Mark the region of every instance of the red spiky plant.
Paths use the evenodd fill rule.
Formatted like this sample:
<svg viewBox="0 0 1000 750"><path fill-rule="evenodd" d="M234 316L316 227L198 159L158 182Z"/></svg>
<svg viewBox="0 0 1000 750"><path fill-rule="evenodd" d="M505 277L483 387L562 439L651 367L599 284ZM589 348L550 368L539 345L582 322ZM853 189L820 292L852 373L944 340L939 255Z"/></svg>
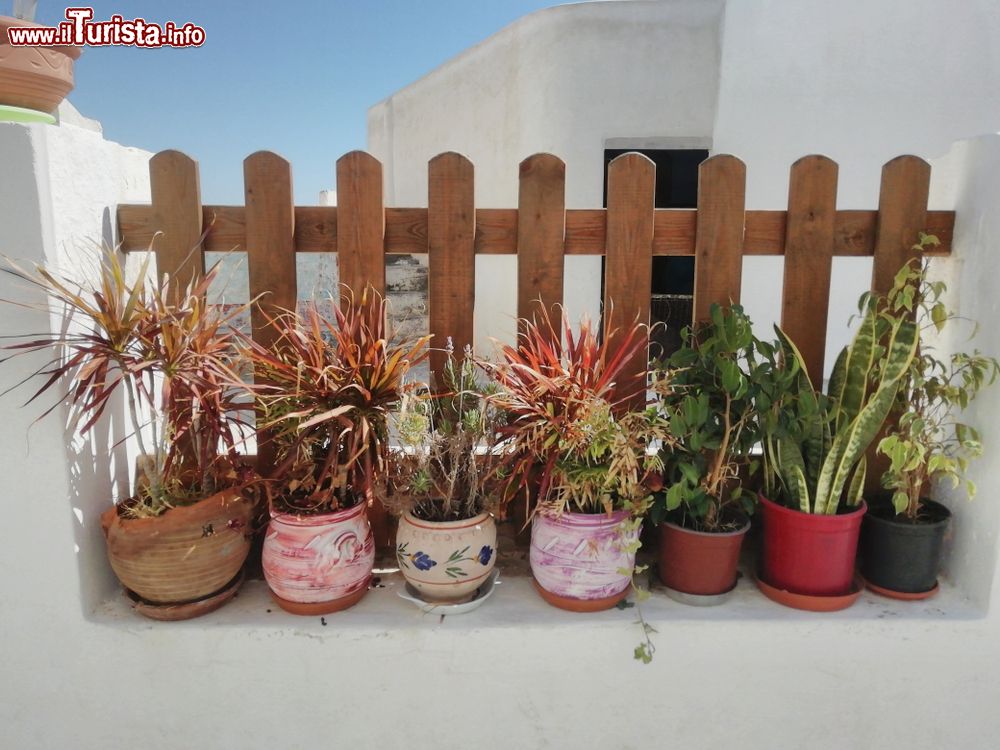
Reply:
<svg viewBox="0 0 1000 750"><path fill-rule="evenodd" d="M575 334L564 311L558 328L544 310L538 323L523 320L517 346L501 345L499 362L481 361L480 365L496 380L501 389L492 399L497 407L508 414L503 433L510 441L505 459L509 491L537 489L538 506L560 512L567 509L593 513L628 507L640 512L650 493L645 484L663 471L660 459L646 450L653 441L668 442L669 434L653 410L633 406L637 396L645 390L645 381L639 377L622 379L626 364L648 346L648 326L637 322L622 331L611 328L610 317L602 340L590 321L584 318Z"/></svg>
<svg viewBox="0 0 1000 750"><path fill-rule="evenodd" d="M119 254L109 249L103 253L93 283L78 282L41 265L28 271L11 262L2 270L40 291L66 316L59 331L12 336L15 341L2 347L10 353L0 363L38 352L51 355L48 361L17 386L36 376L45 380L26 403L31 403L53 389L66 387L59 399L43 413L42 418L63 403L69 405L72 426L83 436L92 431L116 393L124 391L133 432L145 461L142 480L132 496L119 504L119 513L128 516L157 516L173 506L194 502L223 489L245 483L252 473L242 464L237 448L247 428L245 390L238 385L236 336L232 323L246 308L237 306L226 310L206 302L206 293L218 274L218 265L177 293L167 277L156 287L147 284L148 255L134 281L128 281ZM48 312L48 305L25 305Z"/></svg>
<svg viewBox="0 0 1000 750"><path fill-rule="evenodd" d="M247 339L245 352L256 373L255 395L258 408L258 427L266 431L275 457L276 505L292 513L324 513L346 508L372 498L375 484L384 474L389 447L388 415L403 394L405 372L426 358L429 337L391 341L387 332L384 299L369 287L357 301L348 291L349 304L338 306L331 301L332 315L323 315L314 302L302 312L285 311L269 319L276 343L268 348Z"/></svg>

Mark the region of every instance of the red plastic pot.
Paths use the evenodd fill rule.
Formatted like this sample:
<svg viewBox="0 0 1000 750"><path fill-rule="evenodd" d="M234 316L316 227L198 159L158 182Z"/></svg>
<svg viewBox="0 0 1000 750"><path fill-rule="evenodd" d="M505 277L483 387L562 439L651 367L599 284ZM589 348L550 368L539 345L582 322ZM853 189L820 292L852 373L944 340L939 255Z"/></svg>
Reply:
<svg viewBox="0 0 1000 750"><path fill-rule="evenodd" d="M856 509L836 515L819 515L806 513L779 505L760 495L763 524L763 547L760 574L764 581L774 588L812 596L842 596L852 592L861 520L868 508L864 502Z"/></svg>

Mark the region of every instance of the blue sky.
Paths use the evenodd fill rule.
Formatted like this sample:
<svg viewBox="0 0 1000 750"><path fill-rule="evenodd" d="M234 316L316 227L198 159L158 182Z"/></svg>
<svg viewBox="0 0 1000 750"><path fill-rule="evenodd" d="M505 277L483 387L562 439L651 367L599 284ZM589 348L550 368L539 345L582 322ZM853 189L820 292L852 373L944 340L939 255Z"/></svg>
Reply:
<svg viewBox="0 0 1000 750"><path fill-rule="evenodd" d="M365 147L367 108L528 12L560 3L553 0L290 0L275 2L225 0L156 2L149 0L93 3L96 20L106 20L113 14L155 22L196 23L206 29L206 45L195 49L88 48L76 65L76 88L69 99L84 115L101 120L107 138L151 151L177 147L199 161L204 203L243 204L242 159L256 150L269 149L292 162L296 204L316 204L319 190L334 186L334 162L343 152ZM51 25L63 20L64 4L40 0L37 21Z"/></svg>

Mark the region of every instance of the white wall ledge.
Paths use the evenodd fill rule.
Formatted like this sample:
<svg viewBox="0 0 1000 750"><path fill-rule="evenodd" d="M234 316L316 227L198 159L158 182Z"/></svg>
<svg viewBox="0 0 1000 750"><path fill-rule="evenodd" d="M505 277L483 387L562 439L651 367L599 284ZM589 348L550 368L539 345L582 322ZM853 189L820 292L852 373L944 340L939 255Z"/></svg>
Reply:
<svg viewBox="0 0 1000 750"><path fill-rule="evenodd" d="M605 612L584 614L566 612L548 605L536 594L529 576L501 573L496 591L479 609L460 615L426 614L397 595L404 583L400 573L380 574L378 587L371 589L362 601L349 610L324 616L298 616L284 612L273 601L263 580L246 581L236 598L215 612L196 619L173 623L154 622L135 612L124 594L102 602L92 617L96 623L137 633L165 628L217 630L224 629L296 632L320 638L367 638L391 631L434 630L458 633L494 629L616 628L638 633L636 608L614 609ZM913 628L922 630L939 625L952 634L955 623L982 619L985 614L965 598L959 590L942 580L940 592L933 598L920 602L900 602L865 592L851 608L833 613L804 612L784 607L765 598L749 577L743 574L732 597L722 605L706 608L675 603L655 585L650 598L640 606L647 621L661 633L668 633L671 626L680 622L723 627L758 624L777 628L803 626L850 626L851 633L878 632L890 627L895 631Z"/></svg>

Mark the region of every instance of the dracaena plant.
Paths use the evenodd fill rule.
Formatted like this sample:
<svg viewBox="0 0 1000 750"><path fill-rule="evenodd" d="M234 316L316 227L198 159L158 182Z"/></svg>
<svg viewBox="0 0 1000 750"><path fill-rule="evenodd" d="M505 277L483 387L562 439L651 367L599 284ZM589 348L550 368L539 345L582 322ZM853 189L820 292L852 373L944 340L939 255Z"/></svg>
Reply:
<svg viewBox="0 0 1000 750"><path fill-rule="evenodd" d="M848 506L860 505L866 477L866 453L894 406L902 381L916 354L917 330L908 314L888 314L871 295L864 295L859 304L861 323L850 344L842 350L835 363L826 395L813 387L799 349L778 327L779 346L762 368L761 382L770 383L758 401L763 427L764 493L802 512L835 515L845 499Z"/></svg>
<svg viewBox="0 0 1000 750"><path fill-rule="evenodd" d="M449 340L448 357L435 390L424 386L402 396L400 408L393 418L400 445L391 453L389 493L384 501L388 509L400 514L409 511L419 518L430 521L451 521L471 518L496 509L499 501L500 454L497 449L498 429L503 422L503 415L489 397L495 392L495 385L477 378L477 369L470 348L458 358L451 349Z"/></svg>
<svg viewBox="0 0 1000 750"><path fill-rule="evenodd" d="M388 417L404 393L405 372L425 358L428 337L392 340L387 330L385 300L368 286L359 299L346 291L343 307L332 301L309 304L303 312L286 311L271 318L268 324L274 331L274 344L268 348L247 339L245 353L254 368L258 426L266 431L275 462L276 504L286 511L305 514L330 512L372 500L376 483L384 478L389 447ZM321 312L322 303L330 312Z"/></svg>
<svg viewBox="0 0 1000 750"><path fill-rule="evenodd" d="M648 338L647 326L638 323L618 332L609 326L602 341L590 321L583 319L576 334L564 312L559 327L544 313L540 323L525 321L517 346L502 345L498 362L482 361L481 365L501 386L491 401L507 415L508 423L500 432L510 442L504 458L508 490L537 488L538 508L560 513L566 510L590 513L629 509L637 519L647 509L652 489L658 489L663 467L660 455L646 450L654 443L671 440L665 424L652 408L628 406L637 398L644 403L645 381L627 382L621 378L626 362L646 348Z"/></svg>
<svg viewBox="0 0 1000 750"><path fill-rule="evenodd" d="M878 444L878 451L889 458L890 464L882 478L883 486L892 492L892 503L897 513L914 522L919 519L922 499L933 481L946 481L956 488L962 480L970 460L982 454L979 432L960 420L956 412L965 409L984 387L995 382L1000 366L995 358L982 355L979 351L940 354L932 343L933 334L940 334L957 316L941 301L946 289L944 282L928 280L925 263L915 259L903 267L896 275L893 287L884 301L884 316L890 320L897 315L913 315L920 334L919 350L904 373L897 397L898 420ZM922 234L915 250L938 244L936 236ZM965 480L967 495L974 496L976 488L972 480Z"/></svg>
<svg viewBox="0 0 1000 750"><path fill-rule="evenodd" d="M757 352L762 346L767 355L774 349L754 337L750 320L738 304L725 309L713 303L708 321L685 330L682 334L683 345L664 363L659 363L654 372L654 385L659 397L659 409L677 443L662 452L666 472L664 479L666 491L658 495L651 512L654 522L672 517L688 528L701 531L716 531L733 521L728 512L730 508L740 508L749 514L754 508L754 495L743 487L739 477L741 469L750 469L750 454L760 438L755 400L757 395Z"/></svg>
<svg viewBox="0 0 1000 750"><path fill-rule="evenodd" d="M158 287L147 284L148 256L133 282L128 280L119 255L110 249L103 254L92 282L78 282L42 265L28 271L12 263L4 270L45 294L51 304L66 317L59 331L20 335L4 347L11 354L3 361L34 353L52 354L50 359L32 375L45 379L28 404L54 389L65 389L60 397L42 416L64 403L69 406L73 426L82 436L92 431L118 392L124 392L133 435L145 460L135 495L119 504L119 513L129 517L156 516L175 506L196 501L219 490L247 483L252 474L240 459L238 448L247 430L245 392L239 385L238 352L233 322L246 308L237 306L226 309L207 303L206 295L218 272L218 265L184 289L175 291L168 277Z"/></svg>

